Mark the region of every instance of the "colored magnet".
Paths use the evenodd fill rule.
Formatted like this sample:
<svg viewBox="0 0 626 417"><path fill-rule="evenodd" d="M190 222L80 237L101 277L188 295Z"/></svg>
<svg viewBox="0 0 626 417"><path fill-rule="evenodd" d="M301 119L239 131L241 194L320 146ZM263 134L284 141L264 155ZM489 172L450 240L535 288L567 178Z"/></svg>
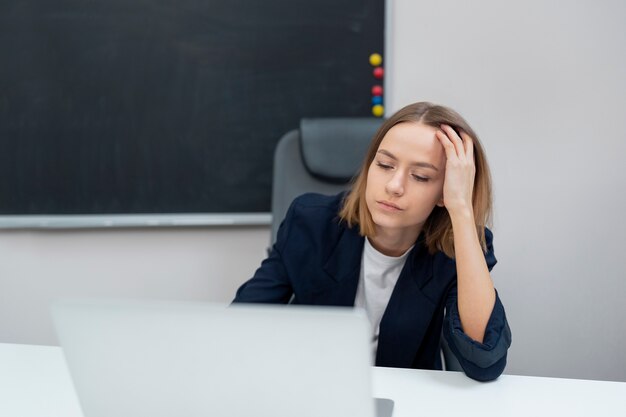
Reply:
<svg viewBox="0 0 626 417"><path fill-rule="evenodd" d="M383 94L383 87L379 85L374 85L371 90L372 95L375 96L382 96Z"/></svg>
<svg viewBox="0 0 626 417"><path fill-rule="evenodd" d="M375 67L380 66L382 63L382 57L381 55L377 53L374 53L370 55L369 60L370 64Z"/></svg>
<svg viewBox="0 0 626 417"><path fill-rule="evenodd" d="M372 104L374 105L378 105L382 104L383 100L381 96L376 96L372 97Z"/></svg>
<svg viewBox="0 0 626 417"><path fill-rule="evenodd" d="M382 117L384 114L384 107L381 105L374 105L372 108L372 114L377 117Z"/></svg>
<svg viewBox="0 0 626 417"><path fill-rule="evenodd" d="M384 71L382 67L376 67L375 69L374 67L373 73L374 77L378 79L382 79L384 74Z"/></svg>

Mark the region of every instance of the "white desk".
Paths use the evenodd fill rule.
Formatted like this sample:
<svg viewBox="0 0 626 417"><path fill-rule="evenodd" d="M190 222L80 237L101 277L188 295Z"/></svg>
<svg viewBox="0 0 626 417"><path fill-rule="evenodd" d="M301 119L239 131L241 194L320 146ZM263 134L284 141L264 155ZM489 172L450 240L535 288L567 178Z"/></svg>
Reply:
<svg viewBox="0 0 626 417"><path fill-rule="evenodd" d="M525 416L626 416L626 383L503 375L497 381L489 383L477 383L460 373L384 368L373 368L374 395L395 400L394 417L437 416L464 416ZM83 417L60 347L0 344L0 417Z"/></svg>

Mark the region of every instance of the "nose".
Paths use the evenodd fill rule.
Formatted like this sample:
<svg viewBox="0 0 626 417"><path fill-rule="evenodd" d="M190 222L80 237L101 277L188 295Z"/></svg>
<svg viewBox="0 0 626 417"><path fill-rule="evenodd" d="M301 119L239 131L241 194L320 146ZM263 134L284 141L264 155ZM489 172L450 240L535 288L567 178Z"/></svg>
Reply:
<svg viewBox="0 0 626 417"><path fill-rule="evenodd" d="M399 170L394 173L394 174L389 180L386 184L386 190L390 195L399 196L403 195L404 189L404 174Z"/></svg>

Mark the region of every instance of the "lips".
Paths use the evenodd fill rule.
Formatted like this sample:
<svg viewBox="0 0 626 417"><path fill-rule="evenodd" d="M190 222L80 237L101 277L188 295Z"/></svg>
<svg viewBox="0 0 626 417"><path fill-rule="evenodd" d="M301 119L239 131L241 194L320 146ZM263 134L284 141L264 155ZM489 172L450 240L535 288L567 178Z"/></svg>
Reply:
<svg viewBox="0 0 626 417"><path fill-rule="evenodd" d="M404 210L402 209L393 203L392 203L388 201L382 200L381 201L377 201L377 203L383 210L395 212Z"/></svg>

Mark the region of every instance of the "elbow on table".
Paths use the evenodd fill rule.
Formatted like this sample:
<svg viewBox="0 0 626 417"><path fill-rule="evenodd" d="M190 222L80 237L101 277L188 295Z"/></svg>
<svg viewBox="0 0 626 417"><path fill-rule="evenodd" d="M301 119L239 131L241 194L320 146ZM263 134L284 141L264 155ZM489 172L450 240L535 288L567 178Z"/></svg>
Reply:
<svg viewBox="0 0 626 417"><path fill-rule="evenodd" d="M502 373L506 366L506 361L507 357L506 354L497 361L497 362L486 368L481 368L474 364L469 362L460 361L461 365L463 368L465 374L470 378L480 382L487 382L492 381L498 378Z"/></svg>
<svg viewBox="0 0 626 417"><path fill-rule="evenodd" d="M497 303L496 310L501 310L499 314L493 314L489 324L482 343L472 339L463 330L458 316L455 312L446 318L444 336L451 351L457 358L462 368L467 376L478 381L490 381L496 379L504 371L507 360L507 353L512 341L512 335L501 304Z"/></svg>

